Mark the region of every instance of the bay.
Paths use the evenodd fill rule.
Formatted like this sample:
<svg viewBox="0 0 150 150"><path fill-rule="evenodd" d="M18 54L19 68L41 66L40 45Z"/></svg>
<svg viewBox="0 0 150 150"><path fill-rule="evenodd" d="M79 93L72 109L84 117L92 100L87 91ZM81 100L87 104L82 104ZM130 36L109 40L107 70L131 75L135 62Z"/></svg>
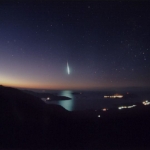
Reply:
<svg viewBox="0 0 150 150"><path fill-rule="evenodd" d="M59 105L63 107L67 110L69 111L88 110L97 110L105 108L111 109L109 108L117 108L120 106L130 105L134 105L137 103L141 103L146 100L150 100L150 94L146 92L134 92L139 96L136 98L131 98L127 99L121 98L104 98L104 95L108 94L106 93L113 94L117 94L113 92L108 92L92 91L76 92L69 90L65 90L61 91L54 91L60 96L66 96L71 98L71 100L67 100L51 101L45 101L45 103L50 104L55 104ZM45 92L50 92L51 94L51 91L47 91Z"/></svg>

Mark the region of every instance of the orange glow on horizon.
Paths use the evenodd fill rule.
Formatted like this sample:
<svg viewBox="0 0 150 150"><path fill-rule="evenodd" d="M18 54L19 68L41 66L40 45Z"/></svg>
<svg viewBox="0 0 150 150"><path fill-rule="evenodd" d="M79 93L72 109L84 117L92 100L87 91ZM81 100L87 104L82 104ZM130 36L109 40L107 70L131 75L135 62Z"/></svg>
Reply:
<svg viewBox="0 0 150 150"><path fill-rule="evenodd" d="M19 83L12 83L14 82L10 83L3 83L1 82L0 84L4 86L18 88L22 88L37 89L44 89L59 90L66 90L68 89L73 90L84 89L82 90L87 89L91 89L91 86L90 88L86 86L80 85L72 85L74 86L68 85L63 85L65 84L59 85L54 84L56 85L52 84L53 85L46 85L38 83L30 83L32 84L24 83L25 84Z"/></svg>

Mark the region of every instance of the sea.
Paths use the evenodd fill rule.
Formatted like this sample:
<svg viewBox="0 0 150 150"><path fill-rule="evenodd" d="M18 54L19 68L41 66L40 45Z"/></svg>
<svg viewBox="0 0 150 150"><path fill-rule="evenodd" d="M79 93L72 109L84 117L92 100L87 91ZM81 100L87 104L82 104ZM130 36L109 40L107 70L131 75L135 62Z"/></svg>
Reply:
<svg viewBox="0 0 150 150"><path fill-rule="evenodd" d="M58 95L59 96L65 96L70 98L72 99L68 100L50 101L52 100L46 101L42 99L46 104L56 104L61 106L67 110L70 111L95 110L99 110L105 108L109 109L112 108L117 108L121 106L130 106L138 104L136 103L141 103L142 105L142 102L147 100L150 101L150 92L146 91L135 91L131 93L134 94L138 97L134 98L126 98L128 99L120 98L104 98L104 96L118 94L127 94L124 92L117 92L117 93L113 91L77 91L79 92L69 90L57 91L50 91L46 90L48 91L43 91L46 92L53 93Z"/></svg>

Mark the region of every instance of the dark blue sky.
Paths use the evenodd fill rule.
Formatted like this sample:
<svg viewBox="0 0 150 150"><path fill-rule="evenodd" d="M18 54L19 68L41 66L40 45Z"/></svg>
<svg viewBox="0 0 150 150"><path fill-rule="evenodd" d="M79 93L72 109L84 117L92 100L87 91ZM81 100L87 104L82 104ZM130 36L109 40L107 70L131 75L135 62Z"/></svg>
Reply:
<svg viewBox="0 0 150 150"><path fill-rule="evenodd" d="M61 89L96 89L116 87L145 87L150 86L150 20L149 2L138 1L134 2L116 1L111 2L85 1L52 1L54 2L44 1L28 1L15 1L8 2L4 1L0 5L0 84L18 87L38 88ZM67 60L70 68L70 75L67 74Z"/></svg>

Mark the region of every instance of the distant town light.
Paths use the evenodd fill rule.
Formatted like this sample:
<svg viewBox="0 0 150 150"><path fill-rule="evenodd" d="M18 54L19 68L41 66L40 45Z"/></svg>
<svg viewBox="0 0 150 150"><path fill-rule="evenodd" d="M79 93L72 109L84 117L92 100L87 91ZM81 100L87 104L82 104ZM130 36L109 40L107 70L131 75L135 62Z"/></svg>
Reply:
<svg viewBox="0 0 150 150"><path fill-rule="evenodd" d="M147 99L146 101L141 102L144 104L142 105L149 105L150 103Z"/></svg>
<svg viewBox="0 0 150 150"><path fill-rule="evenodd" d="M132 108L136 106L137 105L133 105L129 106L122 106L118 107L119 110L127 108Z"/></svg>
<svg viewBox="0 0 150 150"><path fill-rule="evenodd" d="M100 118L100 115L97 116Z"/></svg>
<svg viewBox="0 0 150 150"><path fill-rule="evenodd" d="M131 106L126 107L128 108L132 108L136 106L137 105L133 105Z"/></svg>
<svg viewBox="0 0 150 150"><path fill-rule="evenodd" d="M123 95L117 94L109 96L105 95L104 98L123 98Z"/></svg>
<svg viewBox="0 0 150 150"><path fill-rule="evenodd" d="M50 100L50 97L47 97L47 100Z"/></svg>
<svg viewBox="0 0 150 150"><path fill-rule="evenodd" d="M128 107L125 106L122 106L118 107L118 109L123 109Z"/></svg>
<svg viewBox="0 0 150 150"><path fill-rule="evenodd" d="M107 108L103 108L102 111L107 111L108 109Z"/></svg>

